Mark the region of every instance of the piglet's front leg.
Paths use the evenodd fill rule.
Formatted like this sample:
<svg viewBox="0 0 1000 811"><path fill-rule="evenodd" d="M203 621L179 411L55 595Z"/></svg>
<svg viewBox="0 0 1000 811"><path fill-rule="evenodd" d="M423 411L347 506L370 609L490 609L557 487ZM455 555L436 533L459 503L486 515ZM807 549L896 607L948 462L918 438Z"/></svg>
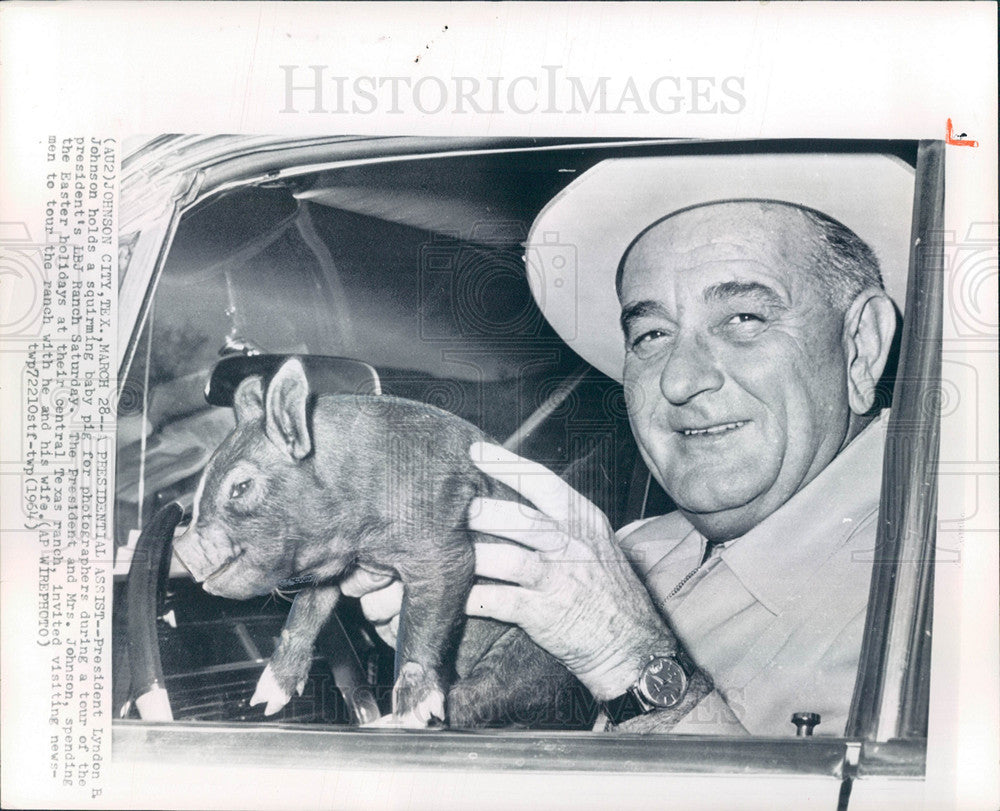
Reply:
<svg viewBox="0 0 1000 811"><path fill-rule="evenodd" d="M396 723L409 727L425 727L435 718L444 722L447 681L442 671L449 654L454 648L464 615L465 602L474 577L474 555L472 547L462 537L425 570L418 560L398 569L405 586L400 622L401 637L397 640L396 679L393 691L393 712Z"/></svg>
<svg viewBox="0 0 1000 811"><path fill-rule="evenodd" d="M335 608L340 596L340 588L335 585L307 587L296 595L278 645L258 682L250 703L251 707L266 702L265 715L271 715L281 710L290 699L293 689L301 696L309 673L315 642L321 629Z"/></svg>

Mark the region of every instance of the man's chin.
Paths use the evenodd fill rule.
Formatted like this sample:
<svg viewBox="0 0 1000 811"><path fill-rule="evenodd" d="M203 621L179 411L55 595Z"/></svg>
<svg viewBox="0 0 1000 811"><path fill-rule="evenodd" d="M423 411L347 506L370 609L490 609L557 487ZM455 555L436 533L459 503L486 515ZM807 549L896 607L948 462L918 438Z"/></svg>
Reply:
<svg viewBox="0 0 1000 811"><path fill-rule="evenodd" d="M701 477L695 482L682 482L672 489L668 486L666 489L680 509L695 514L705 514L724 513L742 509L752 504L768 491L767 482L740 482L736 475L727 470L720 470L709 479Z"/></svg>
<svg viewBox="0 0 1000 811"><path fill-rule="evenodd" d="M722 498L719 493L698 497L675 499L679 510L691 523L697 529L711 541L724 541L743 535L763 519L761 499L762 493L759 489L755 488L744 492L736 491L728 493Z"/></svg>
<svg viewBox="0 0 1000 811"><path fill-rule="evenodd" d="M683 509L680 510L695 529L711 542L724 542L740 537L748 532L759 522L750 511L745 508L712 513L691 513Z"/></svg>

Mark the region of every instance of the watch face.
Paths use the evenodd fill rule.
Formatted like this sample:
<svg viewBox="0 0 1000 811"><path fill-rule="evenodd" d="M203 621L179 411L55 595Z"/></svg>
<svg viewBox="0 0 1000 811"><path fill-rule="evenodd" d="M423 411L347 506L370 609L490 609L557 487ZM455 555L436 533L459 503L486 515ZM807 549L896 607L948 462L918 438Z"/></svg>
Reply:
<svg viewBox="0 0 1000 811"><path fill-rule="evenodd" d="M639 681L639 687L644 696L650 703L659 708L670 708L679 703L687 690L687 678L681 666L673 658L655 657L645 666Z"/></svg>

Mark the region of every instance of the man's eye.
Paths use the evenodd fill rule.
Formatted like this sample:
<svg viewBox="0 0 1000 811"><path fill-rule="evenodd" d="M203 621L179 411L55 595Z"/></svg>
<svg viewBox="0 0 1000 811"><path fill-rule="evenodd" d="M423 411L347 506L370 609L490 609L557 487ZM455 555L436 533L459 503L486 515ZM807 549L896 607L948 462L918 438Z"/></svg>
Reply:
<svg viewBox="0 0 1000 811"><path fill-rule="evenodd" d="M232 487L229 496L230 499L237 499L243 496L252 485L252 480L248 479L235 484Z"/></svg>
<svg viewBox="0 0 1000 811"><path fill-rule="evenodd" d="M751 312L738 312L725 317L717 329L718 333L738 341L745 341L755 339L768 327L768 319L762 314Z"/></svg>
<svg viewBox="0 0 1000 811"><path fill-rule="evenodd" d="M748 313L738 313L731 316L726 323L730 325L735 324L740 324L752 322L763 322L764 318L760 315L753 313Z"/></svg>
<svg viewBox="0 0 1000 811"><path fill-rule="evenodd" d="M667 336L662 330L651 330L641 334L629 343L630 350L640 356L649 355L660 340Z"/></svg>

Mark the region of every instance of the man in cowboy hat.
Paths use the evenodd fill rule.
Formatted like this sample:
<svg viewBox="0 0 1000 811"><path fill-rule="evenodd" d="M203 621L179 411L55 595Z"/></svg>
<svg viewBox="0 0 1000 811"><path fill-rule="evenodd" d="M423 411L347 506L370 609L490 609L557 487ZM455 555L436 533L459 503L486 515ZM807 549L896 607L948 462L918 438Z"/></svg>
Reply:
<svg viewBox="0 0 1000 811"><path fill-rule="evenodd" d="M477 573L497 581L474 586L467 611L518 624L573 671L625 730L793 735L792 714L821 717L817 734L843 734L853 690L865 619L875 535L886 419L876 409L875 388L887 361L898 317L873 250L846 221L877 243L895 293L905 260L912 174L883 156L795 155L608 161L582 176L539 215L528 241L529 279L545 316L579 354L624 383L633 433L649 470L678 506L677 512L631 524L615 535L601 512L547 470L495 446L473 446L472 457L483 470L513 487L535 507L484 498L470 508L470 527L513 542L477 547ZM364 596L368 617L384 624L397 610L391 587ZM576 249L578 278L567 286L565 261L556 270L551 249L567 243ZM605 229L587 228L587 212L601 212ZM344 590L362 594L372 585L355 581ZM891 199L896 208L888 218L878 206Z"/></svg>

